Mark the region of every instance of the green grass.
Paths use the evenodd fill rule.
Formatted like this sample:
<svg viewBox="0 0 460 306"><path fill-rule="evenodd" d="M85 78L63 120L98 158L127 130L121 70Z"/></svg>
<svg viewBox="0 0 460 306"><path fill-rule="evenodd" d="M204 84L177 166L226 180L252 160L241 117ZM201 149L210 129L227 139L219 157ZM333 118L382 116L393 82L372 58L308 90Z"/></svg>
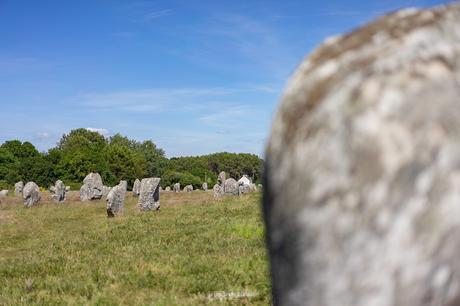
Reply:
<svg viewBox="0 0 460 306"><path fill-rule="evenodd" d="M56 205L44 200L38 208L25 209L19 203L19 198L2 204L0 211L0 305L34 304L51 305L63 304L108 305L120 304L137 305L200 305L205 304L242 305L265 305L270 303L270 293L263 227L261 219L258 193L240 198L227 198L216 202L209 193L193 192L185 194L162 193L161 198L162 207L160 212L140 213L135 208L135 199L128 196L124 214L118 218L107 219L105 211L105 203L101 201L86 203L77 202L75 196L64 205Z"/></svg>

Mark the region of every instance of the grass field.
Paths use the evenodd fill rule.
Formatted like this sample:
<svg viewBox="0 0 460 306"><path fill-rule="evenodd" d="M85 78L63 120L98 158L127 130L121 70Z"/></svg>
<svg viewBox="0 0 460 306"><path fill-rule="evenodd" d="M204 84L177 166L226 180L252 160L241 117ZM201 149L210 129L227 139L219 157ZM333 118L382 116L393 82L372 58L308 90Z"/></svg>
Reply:
<svg viewBox="0 0 460 306"><path fill-rule="evenodd" d="M49 201L45 193L39 208L24 209L19 198L7 197L0 208L0 305L35 304L50 305L63 304L108 305L120 304L137 305L242 305L270 305L270 289L262 223L259 204L259 194L214 200L211 193L197 192L176 194L164 192L160 196L161 212L139 213L135 206L137 199L127 196L124 213L121 217L107 219L104 201L81 203L77 201L78 193L72 193L65 204L57 205Z"/></svg>

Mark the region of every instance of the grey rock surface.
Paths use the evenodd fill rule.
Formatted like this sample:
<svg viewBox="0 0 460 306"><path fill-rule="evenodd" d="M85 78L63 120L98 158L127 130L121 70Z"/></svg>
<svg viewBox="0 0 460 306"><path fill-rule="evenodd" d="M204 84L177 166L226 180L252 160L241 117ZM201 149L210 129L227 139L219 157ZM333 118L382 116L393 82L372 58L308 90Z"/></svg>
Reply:
<svg viewBox="0 0 460 306"><path fill-rule="evenodd" d="M238 182L234 179L233 178L229 178L225 180L224 187L224 191L225 195L239 195L239 186Z"/></svg>
<svg viewBox="0 0 460 306"><path fill-rule="evenodd" d="M208 185L205 181L202 185L202 189L205 191L209 190L208 189Z"/></svg>
<svg viewBox="0 0 460 306"><path fill-rule="evenodd" d="M189 192L193 191L193 186L191 185L186 185L183 190L185 192Z"/></svg>
<svg viewBox="0 0 460 306"><path fill-rule="evenodd" d="M224 191L223 187L218 184L215 184L213 187L213 195L215 198L222 197L224 195Z"/></svg>
<svg viewBox="0 0 460 306"><path fill-rule="evenodd" d="M103 195L103 188L104 188L101 177L98 173L91 173L87 175L83 181L83 185L80 189L80 197L81 201L86 201L98 199L101 199Z"/></svg>
<svg viewBox="0 0 460 306"><path fill-rule="evenodd" d="M62 181L60 180L56 181L56 182L51 191L52 191L52 197L54 201L54 202L59 203L64 202L66 198L66 187Z"/></svg>
<svg viewBox="0 0 460 306"><path fill-rule="evenodd" d="M133 185L133 190L132 188L133 195L134 197L138 197L140 195L140 191L141 181L138 179L136 179Z"/></svg>
<svg viewBox="0 0 460 306"><path fill-rule="evenodd" d="M22 193L23 198L25 207L30 207L34 206L38 204L41 198L41 195L40 190L37 184L33 182L28 182L24 187Z"/></svg>
<svg viewBox="0 0 460 306"><path fill-rule="evenodd" d="M6 197L8 195L9 191L10 190L1 190L0 193L0 197Z"/></svg>
<svg viewBox="0 0 460 306"><path fill-rule="evenodd" d="M217 183L222 186L224 185L226 179L226 175L224 171L221 171L218 176Z"/></svg>
<svg viewBox="0 0 460 306"><path fill-rule="evenodd" d="M176 192L180 192L181 188L180 190L180 183L175 183L173 187L175 193Z"/></svg>
<svg viewBox="0 0 460 306"><path fill-rule="evenodd" d="M170 185L169 187L168 185L165 189L165 191L169 191L167 192L171 191Z"/></svg>
<svg viewBox="0 0 460 306"><path fill-rule="evenodd" d="M240 184L239 187L239 192L240 196L242 194L247 194L251 192L252 191L250 185L244 184Z"/></svg>
<svg viewBox="0 0 460 306"><path fill-rule="evenodd" d="M160 178L144 178L141 182L140 194L139 199L138 206L141 211L160 210L159 194L160 196L159 189Z"/></svg>
<svg viewBox="0 0 460 306"><path fill-rule="evenodd" d="M112 189L112 187L107 186L103 185L105 186L102 186L102 197L107 197L109 193Z"/></svg>
<svg viewBox="0 0 460 306"><path fill-rule="evenodd" d="M113 187L109 192L107 196L106 203L107 201L107 213L108 217L113 217L120 214L123 210L124 208L125 196L127 189L127 182L123 180L119 182L119 184Z"/></svg>
<svg viewBox="0 0 460 306"><path fill-rule="evenodd" d="M15 182L14 188L15 186L15 196L22 196L24 185L25 184L21 181L20 181L16 183Z"/></svg>
<svg viewBox="0 0 460 306"><path fill-rule="evenodd" d="M364 305L387 306L394 305L441 306L460 305L460 155L460 2L430 10L405 10L388 15L349 34L328 40L304 60L289 82L274 120L266 152L264 192L264 217L266 222L274 301L275 305Z"/></svg>

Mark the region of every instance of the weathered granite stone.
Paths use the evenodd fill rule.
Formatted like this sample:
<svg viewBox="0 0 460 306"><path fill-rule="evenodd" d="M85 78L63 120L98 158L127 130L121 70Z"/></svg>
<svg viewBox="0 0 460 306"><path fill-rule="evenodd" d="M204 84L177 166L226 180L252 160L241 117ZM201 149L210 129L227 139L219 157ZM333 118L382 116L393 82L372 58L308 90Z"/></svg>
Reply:
<svg viewBox="0 0 460 306"><path fill-rule="evenodd" d="M170 185L169 187L168 185L165 189L165 191L169 191L167 192L171 191Z"/></svg>
<svg viewBox="0 0 460 306"><path fill-rule="evenodd" d="M58 180L52 188L50 188L53 195L52 196L54 202L59 203L64 202L66 198L66 188L64 184L61 180Z"/></svg>
<svg viewBox="0 0 460 306"><path fill-rule="evenodd" d="M191 185L186 185L183 190L185 192L189 192L193 191L193 186Z"/></svg>
<svg viewBox="0 0 460 306"><path fill-rule="evenodd" d="M289 82L274 120L266 152L263 208L267 230L274 305L365 305L388 306L393 305L444 306L460 304L460 3L455 4L430 10L405 10L388 15L350 34L328 40L302 63Z"/></svg>
<svg viewBox="0 0 460 306"><path fill-rule="evenodd" d="M222 197L224 194L224 188L218 184L215 184L213 187L213 195L215 198Z"/></svg>
<svg viewBox="0 0 460 306"><path fill-rule="evenodd" d="M101 176L97 173L91 173L87 175L83 181L83 184L80 190L80 197L81 201L86 201L90 200L101 199L103 195L103 187Z"/></svg>
<svg viewBox="0 0 460 306"><path fill-rule="evenodd" d="M250 185L244 184L240 184L238 188L239 188L239 192L240 196L242 194L247 194L251 192L251 188Z"/></svg>
<svg viewBox="0 0 460 306"><path fill-rule="evenodd" d="M224 191L225 195L239 195L239 187L238 183L235 179L231 178L227 179L226 178L224 185Z"/></svg>
<svg viewBox="0 0 460 306"><path fill-rule="evenodd" d="M106 185L102 186L102 197L107 197L112 188L113 187L105 186Z"/></svg>
<svg viewBox="0 0 460 306"><path fill-rule="evenodd" d="M140 191L141 181L138 179L136 179L133 185L133 190L132 188L133 195L134 197L138 197L140 195Z"/></svg>
<svg viewBox="0 0 460 306"><path fill-rule="evenodd" d="M122 180L119 184L113 187L109 192L106 199L107 203L107 213L108 217L113 217L123 212L124 206L125 196L127 189L127 181Z"/></svg>
<svg viewBox="0 0 460 306"><path fill-rule="evenodd" d="M176 183L176 185L175 183L173 187L174 191L175 192L180 192L181 188L180 190L180 183Z"/></svg>
<svg viewBox="0 0 460 306"><path fill-rule="evenodd" d="M139 199L138 205L140 210L143 211L158 210L160 209L159 194L159 188L160 178L144 178L141 182L140 194Z"/></svg>
<svg viewBox="0 0 460 306"><path fill-rule="evenodd" d="M20 181L16 183L15 184L15 193L14 191L15 195L16 196L22 196L24 185L25 184L21 181Z"/></svg>
<svg viewBox="0 0 460 306"><path fill-rule="evenodd" d="M202 189L205 191L209 190L208 189L208 185L205 181L202 185Z"/></svg>
<svg viewBox="0 0 460 306"><path fill-rule="evenodd" d="M23 194L24 206L27 207L31 207L39 203L39 202L41 198L40 190L38 186L38 185L33 182L29 182L24 186L22 196Z"/></svg>
<svg viewBox="0 0 460 306"><path fill-rule="evenodd" d="M1 190L0 193L0 197L6 197L8 194L9 190Z"/></svg>
<svg viewBox="0 0 460 306"><path fill-rule="evenodd" d="M224 185L226 179L226 175L224 171L223 171L219 173L217 183L221 185L221 186L225 186Z"/></svg>
<svg viewBox="0 0 460 306"><path fill-rule="evenodd" d="M163 189L160 185L159 190L160 192L164 190Z"/></svg>

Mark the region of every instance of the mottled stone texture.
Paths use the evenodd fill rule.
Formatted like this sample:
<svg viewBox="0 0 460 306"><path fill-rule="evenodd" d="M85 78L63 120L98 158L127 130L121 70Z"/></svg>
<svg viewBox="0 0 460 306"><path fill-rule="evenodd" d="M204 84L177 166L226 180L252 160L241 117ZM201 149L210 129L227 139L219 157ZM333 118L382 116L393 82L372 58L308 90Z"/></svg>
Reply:
<svg viewBox="0 0 460 306"><path fill-rule="evenodd" d="M202 185L202 189L205 191L209 190L208 189L208 185L205 181Z"/></svg>
<svg viewBox="0 0 460 306"><path fill-rule="evenodd" d="M113 187L109 192L106 199L107 203L107 213L108 217L113 217L121 213L122 213L124 206L125 196L127 189L127 182L123 180L119 182L119 184Z"/></svg>
<svg viewBox="0 0 460 306"><path fill-rule="evenodd" d="M223 171L219 173L217 183L221 185L222 187L224 184L226 179L226 175L224 171Z"/></svg>
<svg viewBox="0 0 460 306"><path fill-rule="evenodd" d="M83 185L80 189L80 197L81 201L85 201L97 199L101 199L103 195L104 188L101 177L98 173L91 173L87 175L83 181Z"/></svg>
<svg viewBox="0 0 460 306"><path fill-rule="evenodd" d="M39 203L39 202L41 198L40 190L37 184L33 182L28 182L24 187L22 193L23 198L25 207L31 207Z"/></svg>
<svg viewBox="0 0 460 306"><path fill-rule="evenodd" d="M406 10L388 15L350 34L328 40L302 63L289 82L274 120L266 154L264 193L264 215L267 229L275 305L367 305L378 306L401 305L460 305L460 3L448 6L429 10Z"/></svg>
<svg viewBox="0 0 460 306"><path fill-rule="evenodd" d="M59 203L64 202L66 198L66 187L62 181L60 180L59 179L51 189L53 195L52 196L54 202Z"/></svg>
<svg viewBox="0 0 460 306"><path fill-rule="evenodd" d="M14 190L15 196L22 196L24 185L25 184L21 181L20 181L16 183L15 184L15 192Z"/></svg>
<svg viewBox="0 0 460 306"><path fill-rule="evenodd" d="M193 186L191 185L186 185L183 190L185 192L189 192L193 191Z"/></svg>
<svg viewBox="0 0 460 306"><path fill-rule="evenodd" d="M239 185L238 183L235 179L231 178L230 178L225 180L224 187L223 185L225 195L239 195Z"/></svg>
<svg viewBox="0 0 460 306"><path fill-rule="evenodd" d="M180 192L181 188L180 190L180 183L175 183L173 187L175 193L176 192Z"/></svg>
<svg viewBox="0 0 460 306"><path fill-rule="evenodd" d="M8 194L9 190L1 190L0 193L0 197L6 197Z"/></svg>
<svg viewBox="0 0 460 306"><path fill-rule="evenodd" d="M167 190L167 192L171 191L170 185L169 187L168 185L165 189L166 192Z"/></svg>
<svg viewBox="0 0 460 306"><path fill-rule="evenodd" d="M143 211L158 210L160 209L159 194L159 188L160 178L144 178L141 182L140 194L139 199L138 205L140 210Z"/></svg>
<svg viewBox="0 0 460 306"><path fill-rule="evenodd" d="M215 198L220 197L224 195L224 191L223 187L218 184L215 184L213 187L213 195Z"/></svg>
<svg viewBox="0 0 460 306"><path fill-rule="evenodd" d="M140 189L141 181L138 179L136 179L133 185L133 190L132 188L133 195L134 197L138 197L140 194Z"/></svg>

